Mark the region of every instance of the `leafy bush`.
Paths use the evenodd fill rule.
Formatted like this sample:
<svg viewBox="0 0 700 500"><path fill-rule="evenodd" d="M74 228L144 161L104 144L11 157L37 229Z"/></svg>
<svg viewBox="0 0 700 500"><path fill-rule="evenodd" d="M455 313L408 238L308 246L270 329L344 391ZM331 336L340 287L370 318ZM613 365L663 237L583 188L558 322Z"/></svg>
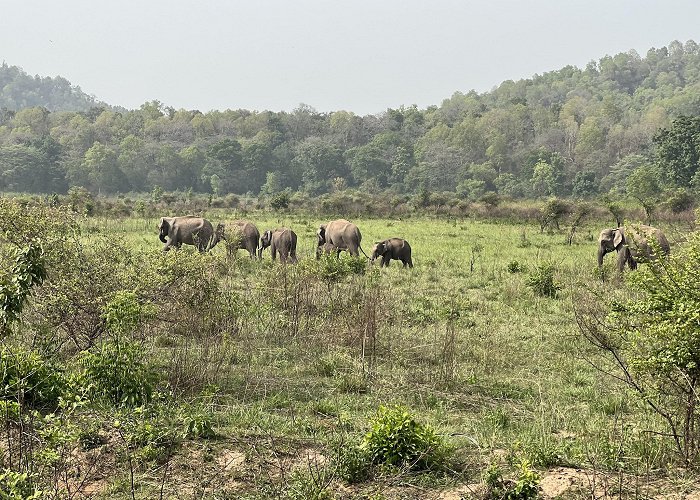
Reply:
<svg viewBox="0 0 700 500"><path fill-rule="evenodd" d="M41 410L50 410L55 409L67 386L63 373L57 368L33 352L28 352L20 348L4 346L0 349L0 399L8 401L15 401L22 405Z"/></svg>
<svg viewBox="0 0 700 500"><path fill-rule="evenodd" d="M144 362L144 352L140 344L133 342L106 342L98 352L83 351L79 362L82 367L81 380L83 386L92 397L105 399L116 406L138 406L150 401L153 391L154 374Z"/></svg>
<svg viewBox="0 0 700 500"><path fill-rule="evenodd" d="M367 267L367 260L361 257L341 258L337 258L333 255L323 255L317 260L307 260L300 262L299 268L328 282L336 282L340 281L346 277L355 274L360 275L365 274Z"/></svg>
<svg viewBox="0 0 700 500"><path fill-rule="evenodd" d="M443 464L448 454L449 450L441 437L429 426L417 422L407 409L399 406L391 407L380 406L378 413L371 422L371 428L362 441L359 448L365 453L372 464L379 465L383 464L406 467L412 470L424 470L439 467Z"/></svg>
<svg viewBox="0 0 700 500"><path fill-rule="evenodd" d="M290 195L286 190L281 192L277 193L272 196L269 203L271 208L277 210L284 209L288 208L290 201Z"/></svg>
<svg viewBox="0 0 700 500"><path fill-rule="evenodd" d="M5 469L0 474L0 498L4 500L38 500L44 497L43 492L35 488L32 481L31 476L26 473L20 473Z"/></svg>
<svg viewBox="0 0 700 500"><path fill-rule="evenodd" d="M538 473L531 468L530 463L523 459L518 465L519 473L517 480L507 480L503 478L502 472L498 466L493 464L487 469L485 481L487 486L487 498L497 500L524 500L537 498L539 494L539 487L540 477Z"/></svg>
<svg viewBox="0 0 700 500"><path fill-rule="evenodd" d="M672 212L676 214L692 209L695 204L695 198L688 190L682 189L677 189L671 193L665 204Z"/></svg>
<svg viewBox="0 0 700 500"><path fill-rule="evenodd" d="M527 270L527 266L515 260L510 262L509 262L507 266L507 271L512 274L525 272Z"/></svg>
<svg viewBox="0 0 700 500"><path fill-rule="evenodd" d="M529 275L527 284L533 291L537 295L544 297L556 298L561 286L554 282L555 265L549 262L546 262L536 267Z"/></svg>

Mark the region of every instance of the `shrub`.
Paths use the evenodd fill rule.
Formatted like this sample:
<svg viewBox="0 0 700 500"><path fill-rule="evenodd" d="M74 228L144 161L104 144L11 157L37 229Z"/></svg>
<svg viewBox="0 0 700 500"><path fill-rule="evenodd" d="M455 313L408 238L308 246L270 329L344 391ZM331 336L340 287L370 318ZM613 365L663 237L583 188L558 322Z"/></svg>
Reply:
<svg viewBox="0 0 700 500"><path fill-rule="evenodd" d="M83 351L79 362L83 369L81 376L82 385L92 397L105 399L117 406L137 406L150 401L153 391L153 382L154 376L150 369L143 361L144 353L141 345L136 342L106 342L98 352Z"/></svg>
<svg viewBox="0 0 700 500"><path fill-rule="evenodd" d="M688 191L684 189L679 189L672 192L668 199L666 200L665 205L675 214L677 214L692 209L695 204L695 197Z"/></svg>
<svg viewBox="0 0 700 500"><path fill-rule="evenodd" d="M522 460L518 465L519 472L517 480L507 480L503 478L502 472L498 466L493 464L487 469L485 481L487 486L487 498L497 500L524 500L537 498L539 495L539 488L540 476L536 471L532 470L530 464L526 460Z"/></svg>
<svg viewBox="0 0 700 500"><path fill-rule="evenodd" d="M16 401L22 405L41 410L51 410L56 408L60 398L64 393L67 384L62 372L57 368L33 352L28 352L22 349L3 346L0 350L0 384L0 399L7 401Z"/></svg>
<svg viewBox="0 0 700 500"><path fill-rule="evenodd" d="M527 270L527 266L526 265L515 260L510 262L509 262L507 266L507 271L512 274L525 272Z"/></svg>
<svg viewBox="0 0 700 500"><path fill-rule="evenodd" d="M442 466L447 456L449 450L441 437L429 426L417 422L407 409L399 406L389 407L380 406L377 414L371 422L371 428L362 441L359 447L361 451L366 453L370 463L377 465L389 465L407 467L412 470L424 470Z"/></svg>
<svg viewBox="0 0 700 500"><path fill-rule="evenodd" d="M288 208L290 201L290 196L288 192L285 191L274 194L271 198L269 203L271 208L277 210L284 209Z"/></svg>
<svg viewBox="0 0 700 500"><path fill-rule="evenodd" d="M529 275L527 284L533 291L536 295L546 297L555 298L562 287L554 282L555 265L551 263L547 262L536 267Z"/></svg>
<svg viewBox="0 0 700 500"><path fill-rule="evenodd" d="M333 255L323 255L317 260L309 260L301 261L299 268L328 282L338 282L348 276L355 274L361 275L365 273L367 269L367 260L361 257L341 258L337 258Z"/></svg>
<svg viewBox="0 0 700 500"><path fill-rule="evenodd" d="M4 500L37 500L44 497L44 494L33 486L33 482L31 476L26 473L20 473L5 469L0 474L0 497Z"/></svg>

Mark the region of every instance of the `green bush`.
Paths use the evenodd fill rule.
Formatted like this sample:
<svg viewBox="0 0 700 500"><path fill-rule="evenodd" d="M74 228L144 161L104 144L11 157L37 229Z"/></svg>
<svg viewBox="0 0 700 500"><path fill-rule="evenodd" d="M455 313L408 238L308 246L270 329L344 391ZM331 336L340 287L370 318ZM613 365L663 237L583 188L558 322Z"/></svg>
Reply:
<svg viewBox="0 0 700 500"><path fill-rule="evenodd" d="M545 297L556 298L561 286L556 283L554 279L555 267L552 263L546 262L536 267L530 274L528 278L527 284L533 291L536 295Z"/></svg>
<svg viewBox="0 0 700 500"><path fill-rule="evenodd" d="M517 480L507 480L503 478L502 472L498 466L493 464L487 469L485 481L487 486L487 498L497 500L524 500L537 498L539 495L539 487L540 477L538 473L532 469L529 462L522 460L518 465L518 476Z"/></svg>
<svg viewBox="0 0 700 500"><path fill-rule="evenodd" d="M0 400L14 401L31 408L42 410L52 410L56 408L60 398L65 392L67 385L63 372L33 352L28 352L20 348L11 348L4 345L0 350Z"/></svg>
<svg viewBox="0 0 700 500"><path fill-rule="evenodd" d="M364 257L337 258L333 255L322 255L319 259L301 261L299 268L327 282L338 282L346 277L354 274L359 275L365 274L367 267L367 261Z"/></svg>
<svg viewBox="0 0 700 500"><path fill-rule="evenodd" d="M519 273L521 273L527 271L527 266L515 260L510 262L509 262L507 266L507 271L512 274Z"/></svg>
<svg viewBox="0 0 700 500"><path fill-rule="evenodd" d="M82 368L80 379L81 384L93 398L104 399L117 406L138 406L150 401L153 391L154 375L149 367L143 362L144 352L140 344L133 342L106 342L98 352L83 351L79 361Z"/></svg>
<svg viewBox="0 0 700 500"><path fill-rule="evenodd" d="M443 465L448 455L449 450L444 441L430 426L417 422L407 409L399 406L389 407L380 406L378 413L371 421L371 429L365 436L360 445L360 450L366 454L372 464L379 465L389 465L407 467L412 470L423 470L437 468Z"/></svg>
<svg viewBox="0 0 700 500"><path fill-rule="evenodd" d="M33 482L30 475L26 473L20 473L5 469L0 474L0 499L5 500L36 500L44 498L44 494L33 486Z"/></svg>

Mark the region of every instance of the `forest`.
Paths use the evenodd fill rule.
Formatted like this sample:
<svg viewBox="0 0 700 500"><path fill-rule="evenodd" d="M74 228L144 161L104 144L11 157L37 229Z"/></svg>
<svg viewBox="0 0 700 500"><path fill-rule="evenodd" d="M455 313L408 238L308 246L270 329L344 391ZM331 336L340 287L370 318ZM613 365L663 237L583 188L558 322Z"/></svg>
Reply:
<svg viewBox="0 0 700 500"><path fill-rule="evenodd" d="M157 191L207 193L217 197L231 193L265 197L284 192L300 192L310 196L355 189L368 193L412 194L422 192L448 192L462 200L477 201L486 196L514 199L552 197L587 198L609 193L637 195L640 190L660 197L681 196L694 199L700 142L700 46L691 40L649 50L644 57L633 51L606 56L581 68L570 66L518 81L505 81L489 92L456 92L440 104L423 109L408 105L375 115L359 116L349 111L319 112L303 103L291 112L233 109L210 111L175 109L154 99L131 111L101 103L62 78L32 78L16 66L0 65L0 188L3 192L64 193L71 187L82 187L95 194L146 193Z"/></svg>

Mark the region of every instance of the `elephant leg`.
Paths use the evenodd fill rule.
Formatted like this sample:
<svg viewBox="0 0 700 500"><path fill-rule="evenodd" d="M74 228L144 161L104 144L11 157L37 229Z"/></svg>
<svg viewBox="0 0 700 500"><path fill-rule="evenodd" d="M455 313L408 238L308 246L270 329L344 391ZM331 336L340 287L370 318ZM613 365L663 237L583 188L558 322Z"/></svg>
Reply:
<svg viewBox="0 0 700 500"><path fill-rule="evenodd" d="M389 255L384 255L382 258L381 267L389 267L390 262L391 258Z"/></svg>

